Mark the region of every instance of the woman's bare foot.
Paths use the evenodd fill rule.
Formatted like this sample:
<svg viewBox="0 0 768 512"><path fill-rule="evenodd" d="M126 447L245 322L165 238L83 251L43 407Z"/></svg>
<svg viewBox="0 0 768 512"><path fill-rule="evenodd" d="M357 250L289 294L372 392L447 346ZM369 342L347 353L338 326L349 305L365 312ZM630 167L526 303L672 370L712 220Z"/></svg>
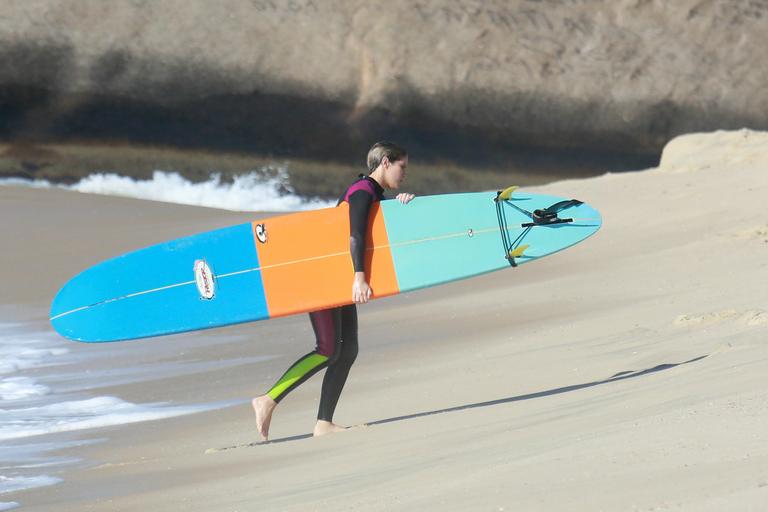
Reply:
<svg viewBox="0 0 768 512"><path fill-rule="evenodd" d="M327 434L343 431L347 429L347 427L340 426L328 421L318 420L314 428L313 435L316 436L321 436Z"/></svg>
<svg viewBox="0 0 768 512"><path fill-rule="evenodd" d="M262 395L252 400L252 405L255 413L256 421L256 425L262 438L264 441L268 440L268 435L272 414L277 404L269 395Z"/></svg>

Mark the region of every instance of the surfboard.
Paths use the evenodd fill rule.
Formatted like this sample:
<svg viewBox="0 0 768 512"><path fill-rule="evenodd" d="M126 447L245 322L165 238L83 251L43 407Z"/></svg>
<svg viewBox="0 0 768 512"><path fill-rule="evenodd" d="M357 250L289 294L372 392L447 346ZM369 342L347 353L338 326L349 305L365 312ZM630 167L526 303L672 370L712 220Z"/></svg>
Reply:
<svg viewBox="0 0 768 512"><path fill-rule="evenodd" d="M64 337L83 342L107 342L159 336L303 313L351 303L352 263L349 251L349 220L346 202L336 207L281 215L178 239L122 255L88 268L65 284L53 300L49 317L53 328ZM566 249L594 234L601 226L601 216L594 208L580 201L545 195L522 193L511 187L505 191L419 196L406 205L391 199L374 204L369 221L366 252L366 272L375 299L518 266Z"/></svg>

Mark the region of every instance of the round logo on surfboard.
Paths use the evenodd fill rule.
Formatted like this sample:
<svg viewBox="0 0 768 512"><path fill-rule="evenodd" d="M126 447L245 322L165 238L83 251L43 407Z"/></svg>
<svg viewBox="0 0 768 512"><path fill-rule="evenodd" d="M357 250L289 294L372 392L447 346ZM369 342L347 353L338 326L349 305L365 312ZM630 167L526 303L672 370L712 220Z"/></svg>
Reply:
<svg viewBox="0 0 768 512"><path fill-rule="evenodd" d="M196 260L194 264L194 271L197 288L201 298L207 300L211 300L215 295L215 283L213 273L205 260Z"/></svg>
<svg viewBox="0 0 768 512"><path fill-rule="evenodd" d="M255 234L260 243L266 243L267 239L267 233L266 228L264 224L257 224L255 227Z"/></svg>

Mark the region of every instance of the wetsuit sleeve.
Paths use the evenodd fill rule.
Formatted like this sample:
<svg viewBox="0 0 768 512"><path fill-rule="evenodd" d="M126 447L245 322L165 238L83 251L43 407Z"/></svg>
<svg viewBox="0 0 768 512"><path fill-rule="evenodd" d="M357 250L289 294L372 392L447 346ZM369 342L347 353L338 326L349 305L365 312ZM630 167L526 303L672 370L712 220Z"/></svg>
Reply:
<svg viewBox="0 0 768 512"><path fill-rule="evenodd" d="M367 190L357 190L348 197L350 226L350 252L352 259L355 272L365 272L365 256L366 232L371 205L373 201L372 195Z"/></svg>

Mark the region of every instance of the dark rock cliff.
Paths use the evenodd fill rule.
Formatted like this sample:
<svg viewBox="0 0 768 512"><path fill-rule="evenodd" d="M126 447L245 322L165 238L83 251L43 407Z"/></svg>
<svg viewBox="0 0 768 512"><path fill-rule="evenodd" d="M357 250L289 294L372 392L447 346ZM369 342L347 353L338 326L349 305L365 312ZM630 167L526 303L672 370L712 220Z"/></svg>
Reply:
<svg viewBox="0 0 768 512"><path fill-rule="evenodd" d="M548 159L593 162L602 160L615 168L650 163L672 136L685 132L737 127L768 128L768 68L764 48L768 48L768 0L681 0L674 2L643 0L415 0L220 0L4 0L0 14L0 138L29 141L104 139L330 159L358 159L373 139L396 139L428 159L502 166L511 161L547 165Z"/></svg>

